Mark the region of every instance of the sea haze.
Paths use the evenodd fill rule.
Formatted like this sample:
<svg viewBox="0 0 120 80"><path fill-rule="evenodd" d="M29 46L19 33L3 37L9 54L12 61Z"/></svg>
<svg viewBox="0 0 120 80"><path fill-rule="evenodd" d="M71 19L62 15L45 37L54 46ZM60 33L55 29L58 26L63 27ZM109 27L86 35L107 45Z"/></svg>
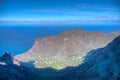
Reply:
<svg viewBox="0 0 120 80"><path fill-rule="evenodd" d="M53 36L58 35L64 31L67 30L71 30L82 29L90 31L95 31L93 32L100 31L106 33L112 32L119 31L119 30L118 26L107 26L99 25L101 26L95 25L97 26L81 25L74 25L68 26L70 25L67 25L63 26L0 26L0 55L4 54L5 51L9 51L14 55L20 54L27 51L33 46L35 39L45 36Z"/></svg>

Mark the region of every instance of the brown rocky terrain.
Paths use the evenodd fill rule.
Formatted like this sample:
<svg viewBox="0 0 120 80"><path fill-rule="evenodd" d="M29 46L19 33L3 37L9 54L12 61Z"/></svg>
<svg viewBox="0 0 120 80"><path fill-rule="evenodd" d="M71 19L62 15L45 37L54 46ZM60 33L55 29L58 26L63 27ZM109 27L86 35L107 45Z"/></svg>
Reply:
<svg viewBox="0 0 120 80"><path fill-rule="evenodd" d="M84 59L84 57L90 50L97 49L103 47L104 47L120 34L120 33L113 33L107 34L99 32L92 32L81 30L67 30L69 31L64 31L61 35L57 36L49 36L40 38L35 40L35 44L33 46L29 51L19 55L15 56L15 58L21 61L26 62L31 61L35 61L35 63L36 67L43 68L48 67L52 67L58 69L65 68L63 67L70 66L75 66L81 64Z"/></svg>

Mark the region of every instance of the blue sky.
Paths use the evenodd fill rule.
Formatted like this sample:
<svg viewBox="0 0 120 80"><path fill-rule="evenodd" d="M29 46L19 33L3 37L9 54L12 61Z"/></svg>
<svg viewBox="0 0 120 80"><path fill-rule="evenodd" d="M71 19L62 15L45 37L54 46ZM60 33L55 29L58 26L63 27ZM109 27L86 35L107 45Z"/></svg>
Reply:
<svg viewBox="0 0 120 80"><path fill-rule="evenodd" d="M13 23L17 23L17 22L21 24L22 23L30 23L32 22L36 24L43 24L47 22L50 23L58 22L65 23L73 23L84 24L99 23L97 24L106 23L111 23L119 24L120 18L120 0L0 0L0 12L1 10L0 17L0 21L2 22Z"/></svg>

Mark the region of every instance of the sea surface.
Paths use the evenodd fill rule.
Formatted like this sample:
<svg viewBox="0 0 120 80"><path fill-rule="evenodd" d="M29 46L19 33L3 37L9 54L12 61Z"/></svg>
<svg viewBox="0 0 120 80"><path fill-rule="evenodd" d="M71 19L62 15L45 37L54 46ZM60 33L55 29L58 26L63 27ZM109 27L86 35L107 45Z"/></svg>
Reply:
<svg viewBox="0 0 120 80"><path fill-rule="evenodd" d="M31 25L24 26L20 25L22 26L13 25L15 26L10 26L6 25L8 26L0 26L0 57L3 53L4 55L4 52L8 51L12 53L14 55L20 54L25 52L29 50L33 45L35 41L35 39L45 36L53 36L61 34L63 31L68 30L72 30L81 29L95 32L99 31L100 32L108 33L118 31L120 30L119 26L108 26L98 25L94 26L84 25L80 26L82 25L74 25L70 26L72 25L68 26L70 25L58 26L32 26L34 25L30 26Z"/></svg>

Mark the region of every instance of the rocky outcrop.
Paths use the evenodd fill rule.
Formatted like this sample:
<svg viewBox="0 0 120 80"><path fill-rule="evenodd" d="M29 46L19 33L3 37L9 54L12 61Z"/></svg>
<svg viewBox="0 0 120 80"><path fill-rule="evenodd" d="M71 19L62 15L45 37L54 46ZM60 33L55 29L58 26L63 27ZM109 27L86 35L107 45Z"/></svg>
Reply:
<svg viewBox="0 0 120 80"><path fill-rule="evenodd" d="M10 52L5 52L5 54L4 55L0 57L0 80L34 80L34 77L38 78L37 77L35 71L34 73L34 68L28 67L25 66L21 64L22 63L15 59L14 58L11 54ZM29 64L29 62L27 63L23 63L25 64Z"/></svg>
<svg viewBox="0 0 120 80"><path fill-rule="evenodd" d="M4 55L0 57L0 63L6 65L4 64L9 65L14 65L12 64L19 66L20 64L18 60L16 58L15 60L13 56L12 56L10 52L5 52L5 54Z"/></svg>
<svg viewBox="0 0 120 80"><path fill-rule="evenodd" d="M39 67L50 67L59 68L63 68L67 66L75 66L81 64L83 60L83 58L90 50L100 48L105 46L110 42L116 37L120 34L120 33L116 33L106 34L99 32L90 32L82 30L69 30L64 32L59 36L50 36L44 37L37 39L36 39L35 43L31 49L27 52L16 56L14 57L19 60L24 62L31 61L35 61L36 66Z"/></svg>

